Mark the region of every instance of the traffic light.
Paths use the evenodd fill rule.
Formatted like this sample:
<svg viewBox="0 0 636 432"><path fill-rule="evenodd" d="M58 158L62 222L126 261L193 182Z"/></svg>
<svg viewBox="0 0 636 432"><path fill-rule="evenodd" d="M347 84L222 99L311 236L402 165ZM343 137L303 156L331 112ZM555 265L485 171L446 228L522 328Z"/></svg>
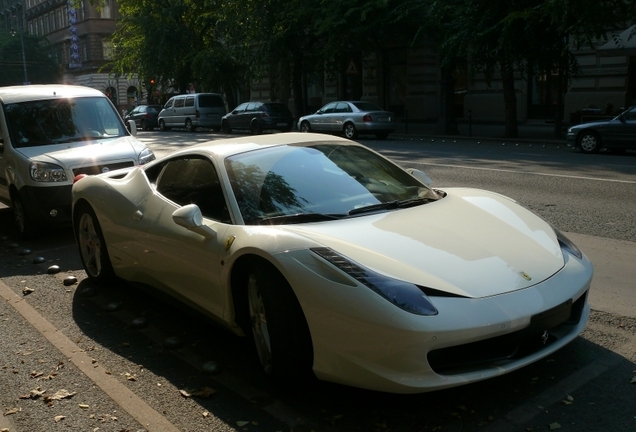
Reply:
<svg viewBox="0 0 636 432"><path fill-rule="evenodd" d="M156 82L154 78L151 78L150 81L150 85L153 86L154 86Z"/></svg>

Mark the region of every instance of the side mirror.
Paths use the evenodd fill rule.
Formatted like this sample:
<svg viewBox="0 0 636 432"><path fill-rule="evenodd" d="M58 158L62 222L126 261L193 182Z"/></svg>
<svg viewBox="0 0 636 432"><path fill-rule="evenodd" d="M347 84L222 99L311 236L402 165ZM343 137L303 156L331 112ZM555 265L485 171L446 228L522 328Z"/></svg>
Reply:
<svg viewBox="0 0 636 432"><path fill-rule="evenodd" d="M137 134L137 129L136 124L134 120L128 120L127 123L127 127L132 136L136 136Z"/></svg>
<svg viewBox="0 0 636 432"><path fill-rule="evenodd" d="M433 180L427 175L422 171L417 169L411 168L407 168L406 170L409 174L428 187L431 187Z"/></svg>
<svg viewBox="0 0 636 432"><path fill-rule="evenodd" d="M177 225L181 226L206 238L207 239L211 239L215 237L215 231L203 224L203 217L199 207L195 204L189 204L174 211L172 215L173 220Z"/></svg>

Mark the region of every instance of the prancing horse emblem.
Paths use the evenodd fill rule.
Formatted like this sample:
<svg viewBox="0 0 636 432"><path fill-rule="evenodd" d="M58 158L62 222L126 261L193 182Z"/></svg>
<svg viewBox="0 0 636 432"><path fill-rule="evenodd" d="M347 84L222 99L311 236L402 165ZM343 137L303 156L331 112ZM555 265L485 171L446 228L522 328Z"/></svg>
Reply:
<svg viewBox="0 0 636 432"><path fill-rule="evenodd" d="M546 329L541 336L541 340L543 345L547 345L546 344L549 338L549 334Z"/></svg>

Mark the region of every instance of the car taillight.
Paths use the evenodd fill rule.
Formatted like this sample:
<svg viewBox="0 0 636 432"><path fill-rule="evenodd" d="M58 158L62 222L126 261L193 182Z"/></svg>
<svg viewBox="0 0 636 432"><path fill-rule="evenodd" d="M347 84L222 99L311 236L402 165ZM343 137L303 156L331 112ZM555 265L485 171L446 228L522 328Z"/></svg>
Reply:
<svg viewBox="0 0 636 432"><path fill-rule="evenodd" d="M266 112L262 112L262 118L268 118L270 117L268 113Z"/></svg>
<svg viewBox="0 0 636 432"><path fill-rule="evenodd" d="M372 122L373 120L371 115L369 114L367 114L363 116L363 121L366 122Z"/></svg>
<svg viewBox="0 0 636 432"><path fill-rule="evenodd" d="M196 118L200 118L200 114L199 110L196 110L195 113Z"/></svg>
<svg viewBox="0 0 636 432"><path fill-rule="evenodd" d="M147 119L151 118L150 114L147 113L143 116Z"/></svg>

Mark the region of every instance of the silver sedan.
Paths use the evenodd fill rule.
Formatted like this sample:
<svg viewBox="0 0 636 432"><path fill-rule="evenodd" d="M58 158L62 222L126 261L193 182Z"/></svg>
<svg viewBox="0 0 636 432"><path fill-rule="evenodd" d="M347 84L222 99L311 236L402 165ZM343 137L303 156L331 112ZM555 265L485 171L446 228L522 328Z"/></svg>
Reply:
<svg viewBox="0 0 636 432"><path fill-rule="evenodd" d="M394 114L384 110L372 103L363 101L334 101L325 105L314 114L301 117L298 122L298 129L302 132L314 132L343 133L346 138L353 139L360 134L373 134L379 139L384 139L396 129Z"/></svg>

